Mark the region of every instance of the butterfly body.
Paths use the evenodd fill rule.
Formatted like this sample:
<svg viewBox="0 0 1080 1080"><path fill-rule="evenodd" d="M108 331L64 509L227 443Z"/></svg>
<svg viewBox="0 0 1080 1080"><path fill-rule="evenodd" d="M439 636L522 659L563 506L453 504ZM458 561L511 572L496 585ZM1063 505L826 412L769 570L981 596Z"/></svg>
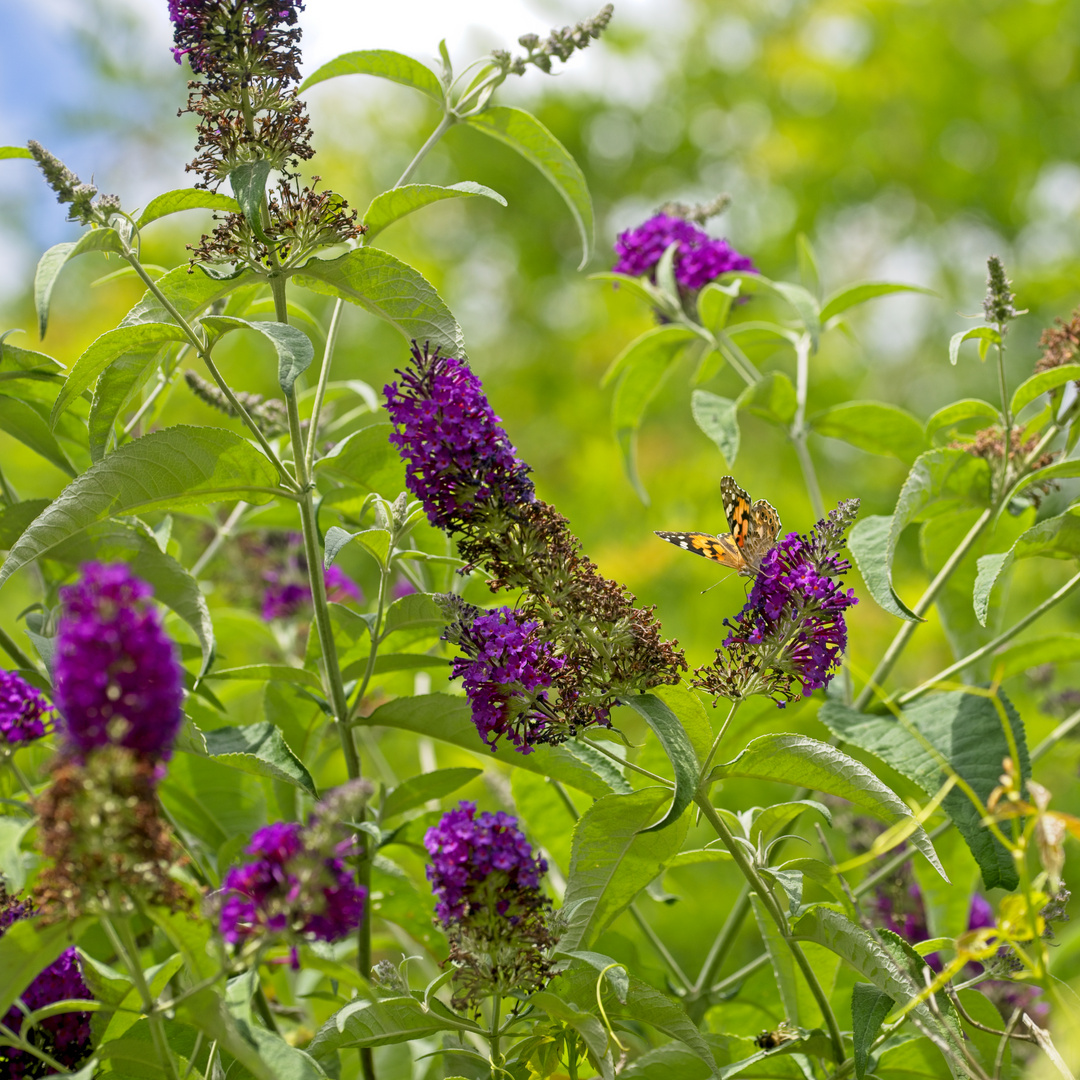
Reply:
<svg viewBox="0 0 1080 1080"><path fill-rule="evenodd" d="M781 527L780 518L771 504L764 500L751 501L748 495L730 475L721 479L721 488L724 510L730 530L727 534L716 535L700 532L656 532L659 537L683 549L700 555L736 571L743 576L754 576L763 557L774 545Z"/></svg>

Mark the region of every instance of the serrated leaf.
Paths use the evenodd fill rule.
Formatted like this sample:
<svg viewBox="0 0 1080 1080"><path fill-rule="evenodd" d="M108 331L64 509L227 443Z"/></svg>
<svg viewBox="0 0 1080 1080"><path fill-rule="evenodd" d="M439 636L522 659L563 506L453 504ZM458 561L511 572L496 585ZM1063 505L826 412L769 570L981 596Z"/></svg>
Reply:
<svg viewBox="0 0 1080 1080"><path fill-rule="evenodd" d="M1011 754L996 707L988 698L959 692L932 695L904 709L906 719L985 803L1001 776L1003 759ZM819 711L819 719L837 736L877 757L918 785L927 795L936 795L946 778L936 758L901 725L891 718L863 715L830 700ZM955 824L978 863L987 888L1015 888L1018 880L1013 857L987 830L976 807L958 787L947 793L941 805ZM1002 693L1001 699L1021 757L1017 766L1024 781L1031 775L1023 724L1011 703Z"/></svg>
<svg viewBox="0 0 1080 1080"><path fill-rule="evenodd" d="M808 419L808 424L817 434L839 439L871 453L896 457L905 462L912 462L925 448L923 426L913 415L897 407L873 401L852 401L835 406L818 413Z"/></svg>
<svg viewBox="0 0 1080 1080"><path fill-rule="evenodd" d="M740 433L738 422L738 405L736 401L718 396L707 391L696 389L692 392L691 409L693 417L701 431L713 441L722 454L726 467L730 468L734 466L739 449Z"/></svg>
<svg viewBox="0 0 1080 1080"><path fill-rule="evenodd" d="M659 740L672 765L675 778L675 787L669 808L661 819L643 831L647 833L666 829L680 819L684 811L693 800L697 790L699 765L695 751L679 719L668 705L657 696L649 694L620 697L621 703L633 709L643 719Z"/></svg>
<svg viewBox="0 0 1080 1080"><path fill-rule="evenodd" d="M1038 373L1025 380L1013 394L1010 410L1014 417L1025 407L1044 393L1055 389L1071 381L1080 380L1080 364L1067 364Z"/></svg>
<svg viewBox="0 0 1080 1080"><path fill-rule="evenodd" d="M378 1001L356 1000L344 1006L328 1019L307 1047L308 1052L317 1060L327 1058L342 1049L353 1047L371 1047L411 1041L429 1036L438 1032L457 1030L458 1024L448 1020L412 997L396 997Z"/></svg>
<svg viewBox="0 0 1080 1080"><path fill-rule="evenodd" d="M123 250L119 236L113 228L94 228L83 234L78 241L58 244L47 250L40 259L35 272L34 289L35 308L38 319L39 337L44 338L47 327L52 292L59 274L69 260L87 252L99 251L119 253Z"/></svg>
<svg viewBox="0 0 1080 1080"><path fill-rule="evenodd" d="M138 219L137 224L140 229L152 222L168 215L191 209L207 209L238 213L242 212L239 203L234 199L222 193L196 188L184 188L167 192L152 199L145 208Z"/></svg>
<svg viewBox="0 0 1080 1080"><path fill-rule="evenodd" d="M234 316L208 315L199 320L199 324L219 337L235 329L249 329L257 331L270 341L278 355L278 382L284 392L290 394L296 379L308 369L314 357L314 350L310 339L303 331L291 325L274 321L248 321Z"/></svg>
<svg viewBox="0 0 1080 1080"><path fill-rule="evenodd" d="M0 430L32 450L72 478L76 475L77 471L60 445L45 419L31 404L14 397L0 394ZM0 389L6 385L0 382Z"/></svg>
<svg viewBox="0 0 1080 1080"><path fill-rule="evenodd" d="M158 508L174 510L187 506L242 499L259 505L273 497L278 475L269 461L246 441L226 430L181 425L149 434L125 446L72 481L24 532L0 567L0 586L17 570L93 524L113 516Z"/></svg>
<svg viewBox="0 0 1080 1080"><path fill-rule="evenodd" d="M986 625L991 596L997 583L1017 560L1037 556L1071 560L1080 558L1080 514L1070 511L1038 523L1023 533L1007 552L984 555L978 559L978 571L974 587L973 602L976 615L981 625Z"/></svg>
<svg viewBox="0 0 1080 1080"><path fill-rule="evenodd" d="M586 180L570 153L540 121L524 110L506 106L494 106L466 119L468 125L511 147L537 169L554 187L566 203L579 230L583 253L579 269L584 268L591 255L593 239L593 208Z"/></svg>
<svg viewBox="0 0 1080 1080"><path fill-rule="evenodd" d="M494 757L471 722L471 709L467 699L443 694L433 694L395 699L379 707L361 722L410 731L446 742L470 751L489 761ZM606 757L586 746L569 743L559 746L536 746L529 755L522 755L503 747L497 753L497 758L505 763L558 780L595 797L600 797L620 788L627 791L628 785Z"/></svg>
<svg viewBox="0 0 1080 1080"><path fill-rule="evenodd" d="M915 824L909 841L919 849L943 879L948 880L930 840L905 803L866 767L828 743L795 734L770 734L752 740L742 752L730 762L715 767L709 777L710 781L731 777L776 781L844 797L890 824L905 822Z"/></svg>
<svg viewBox="0 0 1080 1080"><path fill-rule="evenodd" d="M34 373L40 375L52 375L63 371L63 365L48 355L37 351L23 349L10 344L6 339L14 330L0 335L0 366L12 368L15 370L4 372L6 378L14 377L16 373Z"/></svg>
<svg viewBox="0 0 1080 1080"><path fill-rule="evenodd" d="M949 345L949 355L950 363L955 366L958 360L960 347L966 341L975 339L979 342L980 359L985 359L987 347L991 344L1001 344L1000 334L994 327L986 326L980 326L956 333L951 337Z"/></svg>
<svg viewBox="0 0 1080 1080"><path fill-rule="evenodd" d="M377 423L362 428L337 444L332 451L317 462L315 468L317 474L328 473L362 489L390 496L404 489L405 467L396 448L388 440L394 429L393 424Z"/></svg>
<svg viewBox="0 0 1080 1080"><path fill-rule="evenodd" d="M442 104L444 97L442 87L436 75L422 63L406 55L390 50L362 50L343 54L323 65L305 79L300 88L301 92L328 79L351 74L364 74L376 76L417 89Z"/></svg>
<svg viewBox="0 0 1080 1080"><path fill-rule="evenodd" d="M679 851L689 822L684 818L674 826L661 831L647 830L650 822L671 797L670 788L650 787L626 795L614 794L598 799L579 820L575 828L564 906L575 909L559 947L566 949L588 948L599 935L669 863Z"/></svg>
<svg viewBox="0 0 1080 1080"><path fill-rule="evenodd" d="M319 797L314 782L306 767L289 747L280 729L267 720L251 724L229 727L203 732L208 756L218 762L251 774L282 780L301 788L315 798Z"/></svg>
<svg viewBox="0 0 1080 1080"><path fill-rule="evenodd" d="M932 290L923 287L901 283L881 282L867 282L844 288L827 299L821 311L820 318L823 325L831 319L852 307L878 297L903 292L911 292L934 296L939 295Z"/></svg>
<svg viewBox="0 0 1080 1080"><path fill-rule="evenodd" d="M851 1002L853 1053L856 1080L864 1080L869 1059L870 1049L880 1030L881 1024L893 1006L895 1000L882 990L870 984L858 982L853 986Z"/></svg>
<svg viewBox="0 0 1080 1080"><path fill-rule="evenodd" d="M386 227L417 210L442 200L465 197L483 196L505 207L508 203L499 193L483 185L468 180L447 186L428 184L408 184L394 188L375 197L364 214L363 223L367 228L364 241L368 243Z"/></svg>
<svg viewBox="0 0 1080 1080"><path fill-rule="evenodd" d="M979 399L963 399L941 408L931 416L926 425L925 436L927 441L931 441L939 431L967 420L973 419L991 423L1001 423L1000 411L990 403Z"/></svg>
<svg viewBox="0 0 1080 1080"><path fill-rule="evenodd" d="M380 820L386 820L434 799L441 799L481 775L482 770L471 768L448 768L425 773L405 781L386 794L380 807Z"/></svg>
<svg viewBox="0 0 1080 1080"><path fill-rule="evenodd" d="M5 1016L17 999L43 969L55 961L65 949L77 943L82 935L93 923L93 919L85 916L74 920L64 920L44 927L38 917L15 921L0 937L0 969L4 976L0 983L0 1008Z"/></svg>
<svg viewBox="0 0 1080 1080"><path fill-rule="evenodd" d="M113 362L128 353L154 350L166 343L181 342L186 343L188 339L184 331L173 323L142 323L137 325L120 326L101 335L92 342L74 364L52 410L51 422L54 427L61 415L74 399L90 388L101 373Z"/></svg>
<svg viewBox="0 0 1080 1080"><path fill-rule="evenodd" d="M360 248L332 260L311 258L292 276L296 284L320 294L336 296L362 307L392 325L407 340L442 348L444 355L462 358L466 356L462 332L451 312L428 281L415 269L386 252L376 248Z"/></svg>

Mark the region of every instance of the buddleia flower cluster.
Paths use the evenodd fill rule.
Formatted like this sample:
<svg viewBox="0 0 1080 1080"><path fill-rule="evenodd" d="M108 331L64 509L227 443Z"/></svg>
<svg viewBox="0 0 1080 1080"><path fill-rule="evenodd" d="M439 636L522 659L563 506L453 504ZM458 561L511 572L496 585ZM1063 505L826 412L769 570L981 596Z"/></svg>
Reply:
<svg viewBox="0 0 1080 1080"><path fill-rule="evenodd" d="M303 0L169 0L169 15L174 27L174 56L179 64L185 57L198 78L191 82L187 109L198 117L196 156L187 168L199 175L199 186L216 189L226 178L241 176L240 186L276 171L282 177L267 197L263 222L255 225L241 213L226 214L211 237L205 237L193 257L200 261L245 264L257 269L279 269L297 264L314 251L361 235L356 216L339 195L300 184L299 165L313 156L309 123L304 103L296 97L300 60L298 15L304 8Z"/></svg>
<svg viewBox="0 0 1080 1080"><path fill-rule="evenodd" d="M492 58L506 74L523 75L530 64L547 73L551 73L553 57L565 63L576 51L585 49L594 40L598 39L607 27L614 12L614 7L609 2L595 15L574 25L552 30L548 38L542 39L536 33L524 34L517 41L526 51L525 55L513 57L506 50L493 50Z"/></svg>
<svg viewBox="0 0 1080 1080"><path fill-rule="evenodd" d="M54 663L55 698L61 747L50 784L36 801L41 851L49 862L39 877L36 894L44 916L57 920L118 901L129 906L135 898L176 908L186 906L185 894L171 873L181 858L156 793L182 722L183 681L177 652L151 602L152 588L121 564L89 563L82 568L79 581L60 590L61 608Z"/></svg>
<svg viewBox="0 0 1080 1080"><path fill-rule="evenodd" d="M53 708L45 701L40 692L28 683L17 672L0 670L0 750L6 748L10 751L17 746L29 743L44 737L52 721Z"/></svg>
<svg viewBox="0 0 1080 1080"><path fill-rule="evenodd" d="M443 638L461 649L453 671L464 680L478 730L493 750L504 735L523 754L539 743L561 743L587 725L609 725L609 712L619 697L677 681L686 664L676 642L663 642L653 609L641 609L625 587L602 576L593 562L583 556L565 518L535 495L528 465L519 457L467 363L414 345L410 367L398 372L401 380L385 387L388 411L396 429L391 439L405 462L407 489L420 500L432 524L457 537L459 551L470 567L483 566L493 592L511 590L519 594L514 608L487 613L448 598L449 626Z"/></svg>
<svg viewBox="0 0 1080 1080"><path fill-rule="evenodd" d="M550 975L550 952L554 942L550 929L551 903L539 886L548 864L534 854L515 817L502 812L477 814L475 803L464 801L425 833L424 844L432 860L426 872L436 899L435 923L445 931L450 943L449 962L455 967L453 1005L475 1007L486 995L529 994L543 987Z"/></svg>
<svg viewBox="0 0 1080 1080"><path fill-rule="evenodd" d="M12 1005L0 1023L14 1034L23 1036L35 1047L57 1064L72 1072L88 1057L92 1047L89 1011L72 1010L41 1018L24 1030L25 1015L22 1007L32 1013L57 1003L84 999L89 1001L93 997L83 978L77 950L71 947L64 950L57 959L40 971L20 995L20 1003ZM8 1080L18 1080L57 1075L52 1065L30 1051L18 1047L4 1045L0 1034L0 1074ZM0 939L15 924L36 914L34 902L11 897L0 888Z"/></svg>
<svg viewBox="0 0 1080 1080"><path fill-rule="evenodd" d="M299 968L298 945L304 941L336 942L355 931L363 921L367 892L345 862L359 851L356 836L346 823L359 819L371 788L364 781L354 781L332 793L317 806L309 823L277 822L255 831L244 853L255 858L229 869L220 890L207 901L224 941L235 948L250 944L259 949L279 941L289 944L292 967Z"/></svg>
<svg viewBox="0 0 1080 1080"><path fill-rule="evenodd" d="M733 621L725 620L729 633L712 664L696 670L692 684L720 698L739 700L759 693L770 697L781 707L798 696L809 696L814 690L826 687L837 671L847 643L846 611L857 602L852 589L844 591L841 580L851 564L838 554L845 544L844 535L857 515L860 500L854 499L842 502L806 536L790 532L765 554L757 571L747 603Z"/></svg>

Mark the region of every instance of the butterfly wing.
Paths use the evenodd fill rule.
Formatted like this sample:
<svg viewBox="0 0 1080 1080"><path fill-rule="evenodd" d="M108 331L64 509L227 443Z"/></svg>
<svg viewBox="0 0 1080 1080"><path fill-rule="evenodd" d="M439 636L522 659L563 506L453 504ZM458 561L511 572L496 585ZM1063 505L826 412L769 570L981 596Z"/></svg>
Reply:
<svg viewBox="0 0 1080 1080"><path fill-rule="evenodd" d="M732 476L726 476L721 479L721 492L724 512L734 541L741 548L744 544L748 533L750 522L751 501L746 491L740 487Z"/></svg>
<svg viewBox="0 0 1080 1080"><path fill-rule="evenodd" d="M751 506L748 517L746 538L741 546L746 562L756 570L764 556L775 544L781 528L781 521L775 508L765 500L758 500Z"/></svg>
<svg viewBox="0 0 1080 1080"><path fill-rule="evenodd" d="M663 532L657 531L656 535L680 548L697 554L735 570L743 570L746 564L741 551L731 535L716 536L700 532Z"/></svg>

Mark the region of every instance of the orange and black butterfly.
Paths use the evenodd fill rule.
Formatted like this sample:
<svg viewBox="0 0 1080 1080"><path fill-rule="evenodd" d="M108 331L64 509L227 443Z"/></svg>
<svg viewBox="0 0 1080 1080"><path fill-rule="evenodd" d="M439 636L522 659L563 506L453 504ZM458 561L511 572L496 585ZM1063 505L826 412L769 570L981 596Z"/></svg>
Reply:
<svg viewBox="0 0 1080 1080"><path fill-rule="evenodd" d="M781 528L781 521L774 507L765 500L751 501L749 496L730 475L721 479L723 506L730 530L729 534L715 535L699 532L656 532L659 537L685 550L693 552L730 568L745 576L754 576L763 557L774 545Z"/></svg>

